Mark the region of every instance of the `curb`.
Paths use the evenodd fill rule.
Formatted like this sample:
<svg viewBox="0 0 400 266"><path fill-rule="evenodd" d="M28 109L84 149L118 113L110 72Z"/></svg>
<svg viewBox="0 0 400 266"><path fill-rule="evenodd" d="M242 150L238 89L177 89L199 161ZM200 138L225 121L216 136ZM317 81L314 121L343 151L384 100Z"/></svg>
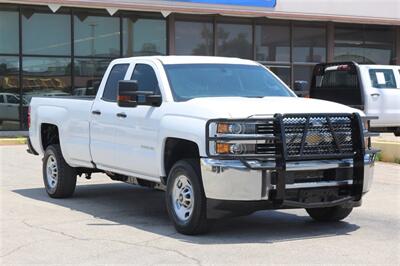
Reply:
<svg viewBox="0 0 400 266"><path fill-rule="evenodd" d="M381 150L380 155L378 156L380 161L396 163L400 163L400 144L399 142L381 141L373 141L372 144L373 147Z"/></svg>
<svg viewBox="0 0 400 266"><path fill-rule="evenodd" d="M27 144L27 138L0 138L0 146L9 145L23 145Z"/></svg>

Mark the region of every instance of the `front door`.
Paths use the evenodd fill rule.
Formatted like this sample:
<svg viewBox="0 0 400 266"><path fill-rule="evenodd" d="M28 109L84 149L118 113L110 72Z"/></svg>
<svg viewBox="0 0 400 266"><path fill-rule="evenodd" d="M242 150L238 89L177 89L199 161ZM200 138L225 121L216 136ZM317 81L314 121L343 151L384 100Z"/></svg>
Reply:
<svg viewBox="0 0 400 266"><path fill-rule="evenodd" d="M138 105L137 107L131 108L125 108L119 107L119 112L118 125L116 128L115 144L116 156L117 160L116 167L135 176L159 181L159 174L157 155L157 146L159 123L161 114L160 110L162 107L155 107L143 105ZM156 66L150 62L146 63L136 63L130 79L138 81L138 91L150 91L158 94L161 93L157 76ZM139 103L145 99L139 97Z"/></svg>
<svg viewBox="0 0 400 266"><path fill-rule="evenodd" d="M371 84L365 89L367 102L367 115L378 116L379 120L372 120L371 122L373 126L389 127L392 126L400 125L400 110L399 106L400 100L400 80L398 77L398 73L393 68L374 68L368 70L369 83L367 80L366 84Z"/></svg>

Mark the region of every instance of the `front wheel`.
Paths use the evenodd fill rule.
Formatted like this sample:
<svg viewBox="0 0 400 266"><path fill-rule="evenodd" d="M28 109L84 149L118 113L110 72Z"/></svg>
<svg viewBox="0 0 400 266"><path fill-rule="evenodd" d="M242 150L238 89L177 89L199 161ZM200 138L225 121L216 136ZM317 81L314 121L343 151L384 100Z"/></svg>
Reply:
<svg viewBox="0 0 400 266"><path fill-rule="evenodd" d="M333 206L335 207L319 208L312 208L306 209L307 213L311 216L310 217L317 221L326 222L336 222L344 219L351 213L353 208L347 208L340 206Z"/></svg>
<svg viewBox="0 0 400 266"><path fill-rule="evenodd" d="M47 146L44 156L43 161L43 179L46 191L49 196L53 198L64 198L72 196L74 192L76 186L77 174L74 168L70 166L64 160L59 144Z"/></svg>
<svg viewBox="0 0 400 266"><path fill-rule="evenodd" d="M166 203L168 214L178 232L188 235L193 235L203 233L208 229L209 222L206 216L206 200L202 185L200 171L197 160L179 160L172 168L168 177L166 195Z"/></svg>

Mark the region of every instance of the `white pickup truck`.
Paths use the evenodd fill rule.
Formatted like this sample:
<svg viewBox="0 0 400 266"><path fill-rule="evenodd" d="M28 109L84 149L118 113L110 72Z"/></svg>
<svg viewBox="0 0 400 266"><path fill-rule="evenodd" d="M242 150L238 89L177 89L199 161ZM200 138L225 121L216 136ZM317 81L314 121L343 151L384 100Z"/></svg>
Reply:
<svg viewBox="0 0 400 266"><path fill-rule="evenodd" d="M374 65L358 64L354 62L336 62L334 63L325 63L316 65L314 69L313 74L310 91L310 97L325 100L341 103L361 110L368 116L374 116L380 118L375 120L371 121L371 131L380 132L393 132L396 136L400 136L400 66L390 65Z"/></svg>
<svg viewBox="0 0 400 266"><path fill-rule="evenodd" d="M100 172L107 174L111 179L165 190L167 211L177 231L186 234L197 234L205 231L212 220L225 216L249 214L255 211L267 209L305 208L311 217L319 221L338 221L348 216L354 207L361 205L361 198L371 187L375 151L369 145L366 118L361 111L336 103L312 99L298 98L287 86L265 67L253 61L232 58L176 56L120 58L111 62L102 80L95 98L69 97L34 97L30 105L29 152L43 156L43 178L46 190L50 197L70 197L74 192L77 176Z"/></svg>

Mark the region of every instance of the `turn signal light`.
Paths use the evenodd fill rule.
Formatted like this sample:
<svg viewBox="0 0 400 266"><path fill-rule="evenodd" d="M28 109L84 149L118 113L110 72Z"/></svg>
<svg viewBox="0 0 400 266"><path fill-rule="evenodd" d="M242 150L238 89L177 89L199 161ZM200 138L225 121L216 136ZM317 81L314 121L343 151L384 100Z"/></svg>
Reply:
<svg viewBox="0 0 400 266"><path fill-rule="evenodd" d="M229 124L225 123L218 123L217 126L217 133L223 134L225 133L229 133Z"/></svg>
<svg viewBox="0 0 400 266"><path fill-rule="evenodd" d="M216 152L219 154L229 154L230 152L230 145L226 143L217 143L216 146Z"/></svg>

